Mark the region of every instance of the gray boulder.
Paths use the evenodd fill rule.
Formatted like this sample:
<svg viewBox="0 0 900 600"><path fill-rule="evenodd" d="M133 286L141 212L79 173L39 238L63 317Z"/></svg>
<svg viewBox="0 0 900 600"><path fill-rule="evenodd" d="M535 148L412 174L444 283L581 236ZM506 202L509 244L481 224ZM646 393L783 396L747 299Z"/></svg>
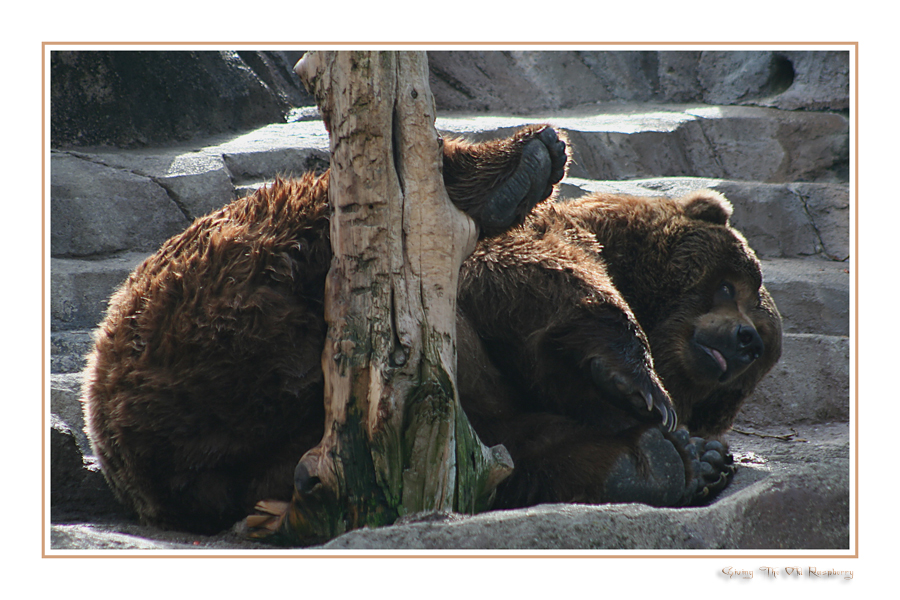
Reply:
<svg viewBox="0 0 900 600"><path fill-rule="evenodd" d="M703 90L703 101L710 104L752 104L788 110L802 109L815 110L845 110L849 108L849 53L838 51L814 52L805 51L789 52L756 52L710 51L701 53L697 71Z"/></svg>
<svg viewBox="0 0 900 600"><path fill-rule="evenodd" d="M53 147L111 145L122 147L136 147L188 139L197 135L242 130L282 120L292 106L314 104L290 69L303 52L156 51L56 51L51 53L51 143Z"/></svg>
<svg viewBox="0 0 900 600"><path fill-rule="evenodd" d="M59 523L69 520L95 520L114 519L120 521L128 518L107 485L97 464L91 460L85 461L79 448L72 430L62 421L54 416L51 421L50 438L50 499L51 521Z"/></svg>

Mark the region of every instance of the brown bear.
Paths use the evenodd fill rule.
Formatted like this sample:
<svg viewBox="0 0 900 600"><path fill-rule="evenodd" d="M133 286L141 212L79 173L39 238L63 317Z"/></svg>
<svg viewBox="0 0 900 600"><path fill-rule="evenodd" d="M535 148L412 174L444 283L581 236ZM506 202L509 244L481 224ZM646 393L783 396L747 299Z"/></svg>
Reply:
<svg viewBox="0 0 900 600"><path fill-rule="evenodd" d="M504 443L516 463L512 476L502 484L497 506L510 507L563 500L589 502L637 501L664 506L694 503L723 488L731 471L719 436L728 430L741 404L781 355L781 317L761 281L760 264L742 236L728 224L732 206L718 193L703 189L681 198L644 198L596 194L568 202L545 202L537 206L521 226L482 242L463 266L459 291L461 317L458 322L460 395L467 415L485 444ZM667 399L671 398L682 430L671 435L648 421L676 422ZM676 449L688 451L687 486ZM688 433L713 439L689 439Z"/></svg>
<svg viewBox="0 0 900 600"><path fill-rule="evenodd" d="M450 199L477 222L483 239L460 273L458 326L459 390L464 409L484 443L507 445L516 467L498 491L499 508L543 503L636 501L669 507L695 503L722 488L733 470L721 443L674 430L677 420L697 435L715 438L728 428L742 401L780 356L781 320L761 281L759 263L741 235L728 225L730 205L714 192L699 192L682 199L643 199L596 195L565 203L548 199L565 172L566 144L551 127L531 125L508 139L475 144L453 139L444 142L444 179ZM323 378L320 361L326 330L323 308L324 280L330 261L326 174L278 182L196 221L139 266L112 298L89 362L83 397L88 432L106 477L117 496L148 525L213 533L244 517L259 499L290 499L297 461L323 437Z"/></svg>

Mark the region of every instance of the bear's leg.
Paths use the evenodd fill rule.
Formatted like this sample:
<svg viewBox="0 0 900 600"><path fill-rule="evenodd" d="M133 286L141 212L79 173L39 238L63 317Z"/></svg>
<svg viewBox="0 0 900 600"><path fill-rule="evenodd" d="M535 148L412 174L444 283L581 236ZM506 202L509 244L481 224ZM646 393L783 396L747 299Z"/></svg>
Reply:
<svg viewBox="0 0 900 600"><path fill-rule="evenodd" d="M523 393L495 365L469 319L462 315L458 320L458 358L460 399L469 419L482 441L489 445L504 444L510 452L515 465L514 473L501 486L495 508L510 508L549 502L617 502L634 501L663 506L695 504L711 497L727 484L734 469L722 444L690 437L683 428L671 434L659 427L640 423L628 412L608 407L600 418L595 420L540 411L531 412L523 407ZM552 381L559 388L578 394L578 388L590 387L590 382L576 383L570 389L564 377L554 377Z"/></svg>
<svg viewBox="0 0 900 600"><path fill-rule="evenodd" d="M443 166L444 182L449 196L456 206L473 218L479 226L482 237L492 236L522 222L534 206L550 196L554 186L564 176L567 159L566 144L557 131L546 125L525 127L509 138L475 144L453 139L445 141Z"/></svg>
<svg viewBox="0 0 900 600"><path fill-rule="evenodd" d="M675 410L654 369L647 338L611 282L590 267L597 259L555 236L526 237L521 228L481 246L466 264L461 279L459 302L463 314L485 346L486 354L516 389L522 408L566 415L596 426L611 421L613 430L621 429L621 417L659 423L672 430L676 423Z"/></svg>
<svg viewBox="0 0 900 600"><path fill-rule="evenodd" d="M642 420L661 420L662 425L669 430L674 430L677 419L674 408L668 395L653 368L649 349L640 328L611 306L596 311L591 315L576 321L576 328L562 327L562 333L548 336L546 353L550 353L556 348L567 348L571 355L578 358L589 372L590 379L604 401ZM593 408L588 408L585 414L594 412Z"/></svg>

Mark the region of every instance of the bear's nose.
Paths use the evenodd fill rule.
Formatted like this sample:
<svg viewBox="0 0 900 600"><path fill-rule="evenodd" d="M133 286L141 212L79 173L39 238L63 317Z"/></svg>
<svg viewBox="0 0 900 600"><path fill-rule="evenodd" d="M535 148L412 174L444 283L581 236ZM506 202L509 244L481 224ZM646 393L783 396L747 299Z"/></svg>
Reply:
<svg viewBox="0 0 900 600"><path fill-rule="evenodd" d="M749 325L741 324L736 328L735 337L737 344L740 353L748 363L757 359L764 353L764 343L755 328Z"/></svg>

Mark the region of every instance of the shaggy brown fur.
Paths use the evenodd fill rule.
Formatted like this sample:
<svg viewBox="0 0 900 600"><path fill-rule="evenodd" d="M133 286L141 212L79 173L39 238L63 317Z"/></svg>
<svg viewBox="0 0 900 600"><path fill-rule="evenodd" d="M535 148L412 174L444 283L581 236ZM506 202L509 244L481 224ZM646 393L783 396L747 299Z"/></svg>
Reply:
<svg viewBox="0 0 900 600"><path fill-rule="evenodd" d="M697 436L718 437L729 428L740 405L781 354L781 318L762 284L759 263L741 235L727 224L732 208L721 195L704 189L680 199L592 195L564 203L545 202L537 207L521 227L482 242L463 267L459 297L461 311L459 367L461 399L473 426L487 444L505 443L517 468L501 489L499 506L517 506L559 500L622 501L610 485L615 463L628 453L638 463L650 456L639 441L652 417L660 415L668 390L681 423ZM641 502L670 504L675 495L646 496ZM637 409L648 395L653 398L655 411Z"/></svg>
<svg viewBox="0 0 900 600"><path fill-rule="evenodd" d="M108 314L96 337L96 348L89 360L85 404L89 435L113 491L146 522L179 529L214 531L239 518L259 498L282 497L289 491L297 458L321 439L324 416L323 383L320 362L326 331L323 308L324 280L332 253L327 235L327 175L317 179L309 174L297 181L281 181L198 221L144 262L111 299Z"/></svg>
<svg viewBox="0 0 900 600"><path fill-rule="evenodd" d="M691 457L680 442L657 431L674 427L674 417L709 436L727 429L739 405L780 354L780 321L760 281L758 261L738 233L727 225L728 203L709 192L678 201L592 196L571 203L540 203L564 174L565 147L550 128L530 127L505 140L481 144L445 143L444 176L450 198L476 220L485 236L461 273L458 331L460 395L474 428L488 444L506 443L516 464L514 475L500 491L499 506L520 506L543 501L638 501L674 505L691 495ZM323 437L323 387L320 359L324 342L323 287L329 261L327 175L277 183L197 221L141 265L113 297L90 360L83 396L89 433L107 479L119 498L149 524L196 531L217 531L246 515L258 499L290 499L296 462Z"/></svg>

